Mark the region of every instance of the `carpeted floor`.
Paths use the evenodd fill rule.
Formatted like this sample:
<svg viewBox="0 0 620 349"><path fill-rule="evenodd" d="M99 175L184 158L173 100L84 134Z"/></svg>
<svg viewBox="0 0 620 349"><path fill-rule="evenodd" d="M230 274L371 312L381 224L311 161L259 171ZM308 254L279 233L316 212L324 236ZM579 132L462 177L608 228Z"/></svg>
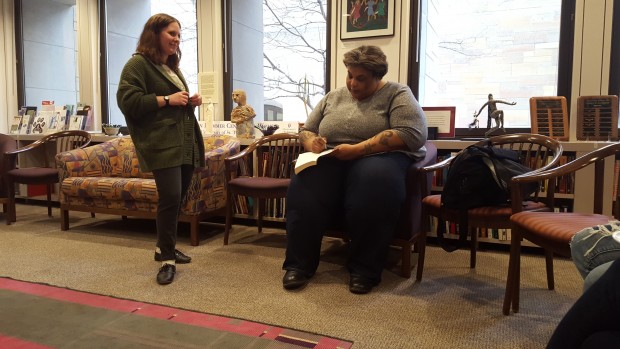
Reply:
<svg viewBox="0 0 620 349"><path fill-rule="evenodd" d="M16 347L19 342L21 348L34 348L42 346L53 348L225 348L234 349L275 348L350 348L352 343L333 338L232 318L211 315L187 310L99 295L46 285L4 278L0 278L0 307L5 314L19 314L19 316L0 316L0 348Z"/></svg>
<svg viewBox="0 0 620 349"><path fill-rule="evenodd" d="M581 292L583 282L571 261L556 260L556 290L547 291L543 257L528 255L522 261L522 288L520 313L504 317L501 311L508 257L506 252L480 251L476 270L469 269L469 253L461 250L449 254L436 247L428 248L424 277L421 282L403 279L390 269L384 271L382 283L369 295L352 295L347 288L348 274L343 266L347 247L339 240L325 239L322 260L316 275L305 289L292 292L283 290L281 284L285 237L280 229L266 229L264 234L258 235L255 227L235 226L229 246L222 246L222 231L201 224L201 245L195 247L189 246L188 227L182 224L178 248L195 258L191 264L179 266L175 282L167 286L156 285L155 277L159 264L153 261L154 221L132 219L122 220L116 216L99 215L92 219L88 214L70 213L71 230L61 232L57 208L54 217L47 217L45 207L18 205L16 224L2 227L2 242L0 246L0 276L54 285L89 292L253 321L352 341L354 349L367 348L543 348L556 325ZM399 252L395 250L391 258L396 261ZM4 217L0 213L0 225Z"/></svg>

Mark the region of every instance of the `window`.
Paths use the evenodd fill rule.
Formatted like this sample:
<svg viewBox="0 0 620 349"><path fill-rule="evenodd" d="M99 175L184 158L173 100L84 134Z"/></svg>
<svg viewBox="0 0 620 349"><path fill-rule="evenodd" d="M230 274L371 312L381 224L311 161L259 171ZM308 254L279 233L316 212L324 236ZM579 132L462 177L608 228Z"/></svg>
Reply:
<svg viewBox="0 0 620 349"><path fill-rule="evenodd" d="M104 7L100 11L102 17L100 22L105 23L105 28L102 32L105 50L102 56L106 58L102 65L102 91L107 91L102 94L103 113L102 122L107 123L125 125L124 117L116 103L116 93L121 72L126 62L135 51L139 37L147 20L152 14L161 13L166 13L181 21L181 45L182 58L180 64L180 68L188 84L190 95L198 91L197 39L196 26L197 22L195 1L189 0L135 0L131 1L123 0L107 0Z"/></svg>
<svg viewBox="0 0 620 349"><path fill-rule="evenodd" d="M242 89L246 91L247 103L253 107L257 114L257 120L274 121L305 121L307 115L327 91L328 61L329 33L328 29L330 1L326 0L318 1L305 0L292 2L287 0L265 0L261 3L232 1L228 0L226 4L225 18L227 38L227 66L225 78L226 90L225 97L231 95L233 89ZM225 98L225 118L229 120L232 107L232 98Z"/></svg>
<svg viewBox="0 0 620 349"><path fill-rule="evenodd" d="M76 39L76 7L75 0L69 1L35 0L23 0L16 3L17 42L18 68L18 102L20 106L34 106L39 107L43 101L53 101L57 105L76 105L78 101L77 79L78 79L76 59L77 52Z"/></svg>
<svg viewBox="0 0 620 349"><path fill-rule="evenodd" d="M563 44L572 40L572 19L569 15L574 8L574 1L551 0L542 2L537 0L508 0L500 2L492 0L478 0L463 2L447 0L424 0L420 8L413 9L414 18L420 13L419 42L419 63L413 64L412 87L422 106L456 106L456 128L466 128L474 121L474 116L488 100L488 95L492 94L494 99L517 103L513 105L497 103L497 109L504 109L504 128L530 128L529 98L535 96L549 96L564 95L569 101L571 62L567 62L572 54L570 45ZM484 129L487 125L487 111L486 107L478 117L480 127Z"/></svg>

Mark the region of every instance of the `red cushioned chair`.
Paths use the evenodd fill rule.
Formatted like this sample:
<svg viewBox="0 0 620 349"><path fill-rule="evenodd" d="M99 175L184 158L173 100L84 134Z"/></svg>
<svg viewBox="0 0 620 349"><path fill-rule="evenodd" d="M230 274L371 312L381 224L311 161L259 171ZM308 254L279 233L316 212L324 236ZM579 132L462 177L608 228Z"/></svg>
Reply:
<svg viewBox="0 0 620 349"><path fill-rule="evenodd" d="M605 224L614 218L602 214L603 209L604 187L605 159L609 157L616 157L620 152L620 143L615 143L593 151L564 165L545 171L522 175L512 178L512 208L514 213L510 218L512 229L510 257L503 311L504 315L509 315L511 306L514 313L519 311L521 239L525 239L543 248L545 253L548 290L554 290L553 259L554 254L565 257L570 257L571 253L569 244L573 236L584 228ZM555 183L560 177L572 174L592 165L594 166L594 181L593 185L594 197L594 213L562 212L530 212L521 210L523 199L518 189L521 185L535 181L548 181L547 190L545 200L548 207L554 208Z"/></svg>
<svg viewBox="0 0 620 349"><path fill-rule="evenodd" d="M255 211L246 213L255 214L259 233L262 233L262 223L265 212L266 199L282 199L286 197L291 175L294 168L294 162L302 150L298 134L286 133L281 133L262 137L254 142L237 154L225 159L227 199L226 204L226 219L224 239L224 245L228 244L235 206L240 204L247 208L247 198L253 198L256 205Z"/></svg>
<svg viewBox="0 0 620 349"><path fill-rule="evenodd" d="M423 201L423 209L424 215L429 217L424 220L430 220L430 215L438 218L437 229L441 229L441 233L445 233L445 222L454 222L459 224L460 229L466 229L471 239L470 246L470 268L475 268L478 239L477 228L498 229L506 229L511 228L510 217L513 211L509 203L503 205L479 207L470 209L464 215L459 209L447 209L441 205L441 194L426 196ZM545 170L553 167L559 162L562 151L562 146L558 141L544 135L532 134L508 134L490 137L474 144L481 146L489 146L515 150L519 153L522 164L536 170ZM551 210L545 203L538 200L539 191L536 191L530 199L524 201L520 210L535 211L547 211ZM423 168L422 171L436 171L441 170L446 171L454 156L433 165Z"/></svg>
<svg viewBox="0 0 620 349"><path fill-rule="evenodd" d="M9 170L6 174L6 181L8 188L8 210L7 225L16 221L15 196L15 183L30 184L42 184L46 185L48 216L51 216L51 200L52 186L59 182L59 173L57 168L55 167L54 156L59 153L81 147L87 146L91 142L91 137L90 133L80 130L68 130L47 135L38 140L19 149L4 152L4 160L10 163L15 163L18 155L27 153L34 158L41 159L42 163L38 166L27 167L22 164L16 168Z"/></svg>

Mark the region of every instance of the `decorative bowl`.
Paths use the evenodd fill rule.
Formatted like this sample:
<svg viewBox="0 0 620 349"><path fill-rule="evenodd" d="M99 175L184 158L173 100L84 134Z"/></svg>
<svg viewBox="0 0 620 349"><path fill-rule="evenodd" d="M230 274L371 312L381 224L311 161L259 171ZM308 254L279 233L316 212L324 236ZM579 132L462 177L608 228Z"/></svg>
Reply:
<svg viewBox="0 0 620 349"><path fill-rule="evenodd" d="M118 135L119 131L120 131L120 127L102 127L104 134L105 134L109 136L114 136Z"/></svg>

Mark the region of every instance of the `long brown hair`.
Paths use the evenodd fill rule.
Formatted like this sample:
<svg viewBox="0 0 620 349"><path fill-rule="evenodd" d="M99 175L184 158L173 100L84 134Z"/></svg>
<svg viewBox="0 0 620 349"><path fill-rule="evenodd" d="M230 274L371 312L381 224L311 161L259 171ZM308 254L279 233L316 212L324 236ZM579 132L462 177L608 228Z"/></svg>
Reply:
<svg viewBox="0 0 620 349"><path fill-rule="evenodd" d="M162 55L160 47L160 40L159 36L162 31L172 23L175 22L181 27L180 23L176 18L164 13L160 13L151 16L145 24L139 39L136 52L142 54L156 64L165 64L175 71L178 70L181 54L180 45L177 49L177 53L173 55L169 55L166 62L162 62Z"/></svg>

